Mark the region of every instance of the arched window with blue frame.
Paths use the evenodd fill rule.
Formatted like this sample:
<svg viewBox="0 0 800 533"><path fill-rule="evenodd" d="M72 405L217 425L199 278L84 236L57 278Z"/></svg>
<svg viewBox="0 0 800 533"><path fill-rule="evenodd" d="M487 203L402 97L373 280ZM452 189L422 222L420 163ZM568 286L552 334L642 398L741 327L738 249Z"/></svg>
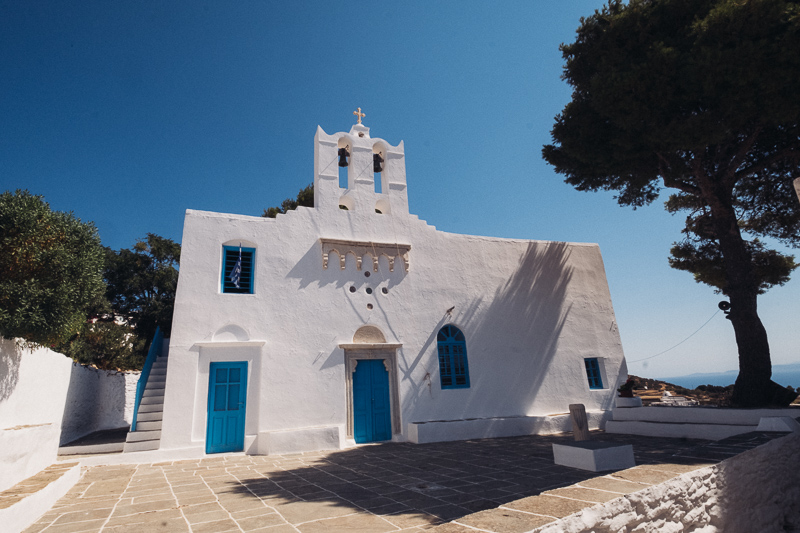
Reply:
<svg viewBox="0 0 800 533"><path fill-rule="evenodd" d="M446 325L439 332L437 337L441 387L442 389L469 388L470 385L465 337L459 329L452 325Z"/></svg>

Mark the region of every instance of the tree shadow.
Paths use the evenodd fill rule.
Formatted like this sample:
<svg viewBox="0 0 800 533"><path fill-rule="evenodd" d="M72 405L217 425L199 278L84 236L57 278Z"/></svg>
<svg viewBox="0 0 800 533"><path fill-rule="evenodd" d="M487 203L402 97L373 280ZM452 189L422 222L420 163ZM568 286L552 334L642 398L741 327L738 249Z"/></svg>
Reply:
<svg viewBox="0 0 800 533"><path fill-rule="evenodd" d="M511 417L526 416L533 410L542 414L553 412L554 408L565 411L567 406L550 406L536 401L549 368L556 356L576 295L570 293L575 268L571 265L572 245L559 242L528 242L512 274L490 294L478 295L463 303L454 317L445 315L431 330L427 341L413 357L399 359L401 378L417 385L402 398L404 413L412 413L409 422L422 422L440 419ZM436 404L427 406L428 418L424 419L422 414L414 414L415 403L421 400L420 395L428 395L429 388L413 381L415 367L423 360L437 362L436 334L445 323L453 323L467 334L467 346L470 381L469 392L460 396L457 402L444 402L444 396L454 391L440 391ZM498 337L498 331L512 331L510 336Z"/></svg>
<svg viewBox="0 0 800 533"><path fill-rule="evenodd" d="M15 390L19 382L19 370L21 362L22 350L20 346L12 339L0 338L0 402L4 401L9 399Z"/></svg>
<svg viewBox="0 0 800 533"><path fill-rule="evenodd" d="M309 513L328 513L330 517L341 516L344 511L371 513L382 516L399 527L450 521L481 510L490 509L548 490L567 486L608 473L595 473L553 464L552 444L573 442L572 435L557 435L513 437L425 444L389 443L362 446L339 451L281 456L251 457L255 465L249 469L257 474L219 484L216 491L221 500L227 495L252 496L274 508L293 524L327 516L310 517ZM683 450L684 455L691 456L686 450L702 446L705 441L636 437L635 452L637 464L657 463L674 460L676 449ZM629 444L632 436L593 432L593 439ZM665 450L665 440L673 447Z"/></svg>

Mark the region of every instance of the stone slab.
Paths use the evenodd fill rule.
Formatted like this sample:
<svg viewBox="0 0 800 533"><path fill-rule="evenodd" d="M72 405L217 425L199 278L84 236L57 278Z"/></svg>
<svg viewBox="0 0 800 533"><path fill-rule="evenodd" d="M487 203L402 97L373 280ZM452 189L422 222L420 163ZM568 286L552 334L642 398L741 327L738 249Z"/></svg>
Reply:
<svg viewBox="0 0 800 533"><path fill-rule="evenodd" d="M583 441L567 444L552 444L554 460L555 464L596 472L629 468L635 466L635 462L632 445L622 445L615 443L596 441Z"/></svg>
<svg viewBox="0 0 800 533"><path fill-rule="evenodd" d="M800 424L795 419L788 416L783 416L773 417L761 417L756 431L794 432L800 434Z"/></svg>

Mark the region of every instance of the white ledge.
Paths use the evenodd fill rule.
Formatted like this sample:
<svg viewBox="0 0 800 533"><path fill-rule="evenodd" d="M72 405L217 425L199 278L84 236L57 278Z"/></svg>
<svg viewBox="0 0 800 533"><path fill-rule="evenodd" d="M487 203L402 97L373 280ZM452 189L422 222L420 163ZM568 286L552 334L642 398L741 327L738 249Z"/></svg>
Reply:
<svg viewBox="0 0 800 533"><path fill-rule="evenodd" d="M338 347L348 350L362 350L385 349L397 349L402 347L402 344L398 343L341 343Z"/></svg>
<svg viewBox="0 0 800 533"><path fill-rule="evenodd" d="M193 347L239 347L258 346L262 346L266 344L266 340L251 340L249 341L203 341L194 343Z"/></svg>

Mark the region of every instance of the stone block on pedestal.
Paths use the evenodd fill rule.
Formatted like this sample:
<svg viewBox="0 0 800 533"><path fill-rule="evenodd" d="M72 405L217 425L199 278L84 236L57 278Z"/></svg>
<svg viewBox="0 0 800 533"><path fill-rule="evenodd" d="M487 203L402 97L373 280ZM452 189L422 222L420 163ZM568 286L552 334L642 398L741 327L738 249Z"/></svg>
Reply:
<svg viewBox="0 0 800 533"><path fill-rule="evenodd" d="M622 445L615 443L596 441L581 441L568 444L552 444L555 464L596 472L611 470L617 470L629 468L635 466L635 462L632 445Z"/></svg>

